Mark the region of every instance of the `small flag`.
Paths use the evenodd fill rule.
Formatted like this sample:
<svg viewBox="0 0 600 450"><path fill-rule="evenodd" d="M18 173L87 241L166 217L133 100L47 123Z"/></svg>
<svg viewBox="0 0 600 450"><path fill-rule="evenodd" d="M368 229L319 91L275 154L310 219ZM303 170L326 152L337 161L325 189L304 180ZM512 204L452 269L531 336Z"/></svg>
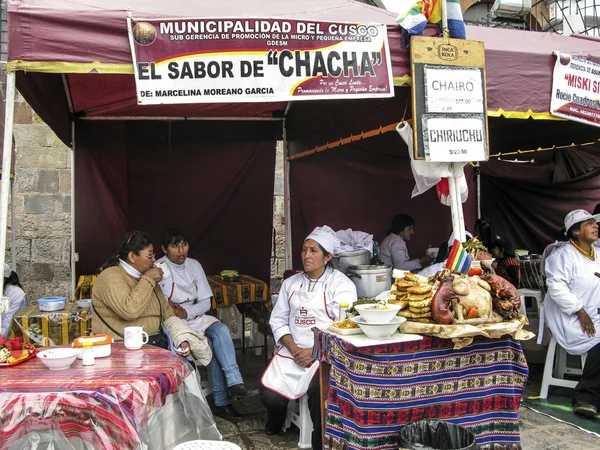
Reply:
<svg viewBox="0 0 600 450"><path fill-rule="evenodd" d="M455 239L450 252L446 263L444 267L452 272L457 272L465 274L469 271L472 261L470 257L467 252L459 241Z"/></svg>

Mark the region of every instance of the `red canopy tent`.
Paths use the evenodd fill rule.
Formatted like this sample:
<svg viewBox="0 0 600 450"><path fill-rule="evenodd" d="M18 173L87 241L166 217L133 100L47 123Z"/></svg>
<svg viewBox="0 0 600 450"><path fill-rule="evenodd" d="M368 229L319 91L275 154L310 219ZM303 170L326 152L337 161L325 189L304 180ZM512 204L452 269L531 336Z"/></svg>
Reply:
<svg viewBox="0 0 600 450"><path fill-rule="evenodd" d="M268 0L211 2L132 0L125 5L118 0L92 0L82 3L63 0L8 0L9 48L8 70L16 73L16 85L20 92L63 141L75 149L75 241L80 254L79 273L90 273L114 251L115 243L128 229L144 229L157 239L168 225L186 228L192 235L192 255L202 261L208 272L233 268L267 279L271 246L272 196L275 141L285 132L290 155L345 137L399 121L406 109L410 68L407 50L401 48L400 30L393 13L349 0ZM242 103L141 106L137 105L126 19L129 12L135 17L153 18L256 17L383 23L387 25L397 97L389 100L340 100L287 103ZM410 201L411 180L403 142L393 132L311 158L295 160L291 165L292 223L297 243L314 225L350 226L380 233L397 211L416 209L417 221L431 223L418 247L439 242L449 233L450 220L445 228L430 217L449 217L433 194ZM468 38L485 41L489 116L548 118L554 50L585 54L600 59L600 43L549 34L467 27ZM474 203L469 204L466 220L474 218Z"/></svg>

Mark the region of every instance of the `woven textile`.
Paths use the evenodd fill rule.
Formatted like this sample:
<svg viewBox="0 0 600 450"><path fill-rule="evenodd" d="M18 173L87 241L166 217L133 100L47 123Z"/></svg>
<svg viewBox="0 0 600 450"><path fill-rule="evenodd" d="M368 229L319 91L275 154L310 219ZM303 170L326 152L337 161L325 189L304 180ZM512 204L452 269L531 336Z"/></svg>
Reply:
<svg viewBox="0 0 600 450"><path fill-rule="evenodd" d="M405 424L422 419L441 419L467 427L476 435L478 448L484 450L520 449L518 413L520 401L528 374L528 368L520 343L507 339L492 340L476 336L474 343L460 350L452 350L453 342L449 340L426 336L420 341L357 348L339 338L325 332L317 331L315 337L314 357L331 364L330 380L325 432L326 449L398 449L400 431Z"/></svg>
<svg viewBox="0 0 600 450"><path fill-rule="evenodd" d="M259 331L264 334L265 328L270 335L271 331L267 323L272 307L272 303L268 286L265 282L248 275L240 275L238 282L225 282L220 275L212 275L207 277L213 296L212 307L213 309L236 305L240 311L244 309L245 314L259 325Z"/></svg>
<svg viewBox="0 0 600 450"><path fill-rule="evenodd" d="M520 260L521 285L518 287L523 288L537 290L543 290L543 281L542 276L540 271L540 267L541 259L533 259L529 260Z"/></svg>
<svg viewBox="0 0 600 450"><path fill-rule="evenodd" d="M91 369L81 365L81 360L76 360L69 370L49 371L37 357L17 366L0 369L2 380L0 387L0 449L11 448L11 444L30 433L57 428L68 438L79 438L96 449L133 449L142 441L149 415L153 409L163 405L167 395L177 393L183 380L190 372L189 366L185 360L168 351L145 345L142 350L133 351L125 350L122 344L113 344L111 357L97 359Z"/></svg>

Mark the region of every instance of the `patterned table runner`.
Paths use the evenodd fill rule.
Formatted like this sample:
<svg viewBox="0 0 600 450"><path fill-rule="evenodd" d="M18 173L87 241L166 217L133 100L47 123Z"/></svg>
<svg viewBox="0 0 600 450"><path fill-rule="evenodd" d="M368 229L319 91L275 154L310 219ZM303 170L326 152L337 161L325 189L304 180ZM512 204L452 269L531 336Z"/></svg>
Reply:
<svg viewBox="0 0 600 450"><path fill-rule="evenodd" d="M476 336L474 343L460 350L454 350L452 341L425 335L424 340L358 348L326 332L316 331L314 353L319 360L331 364L330 379L325 431L325 443L327 449L398 449L400 431L405 424L422 419L441 419L467 427L476 435L478 448L484 450L520 449L519 420L519 404L528 375L528 368L520 343L507 339L488 339Z"/></svg>

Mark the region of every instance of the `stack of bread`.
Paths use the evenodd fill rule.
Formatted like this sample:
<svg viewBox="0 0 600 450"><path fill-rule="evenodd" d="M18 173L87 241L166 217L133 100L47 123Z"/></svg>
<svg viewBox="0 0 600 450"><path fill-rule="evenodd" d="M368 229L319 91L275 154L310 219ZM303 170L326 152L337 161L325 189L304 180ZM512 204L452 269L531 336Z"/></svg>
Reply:
<svg viewBox="0 0 600 450"><path fill-rule="evenodd" d="M405 317L409 320L425 323L433 323L431 309L433 294L432 286L425 282L423 278L417 276L409 272L405 272L402 278L396 278L395 282L391 289L388 302L402 305L402 310L398 312L398 315Z"/></svg>

